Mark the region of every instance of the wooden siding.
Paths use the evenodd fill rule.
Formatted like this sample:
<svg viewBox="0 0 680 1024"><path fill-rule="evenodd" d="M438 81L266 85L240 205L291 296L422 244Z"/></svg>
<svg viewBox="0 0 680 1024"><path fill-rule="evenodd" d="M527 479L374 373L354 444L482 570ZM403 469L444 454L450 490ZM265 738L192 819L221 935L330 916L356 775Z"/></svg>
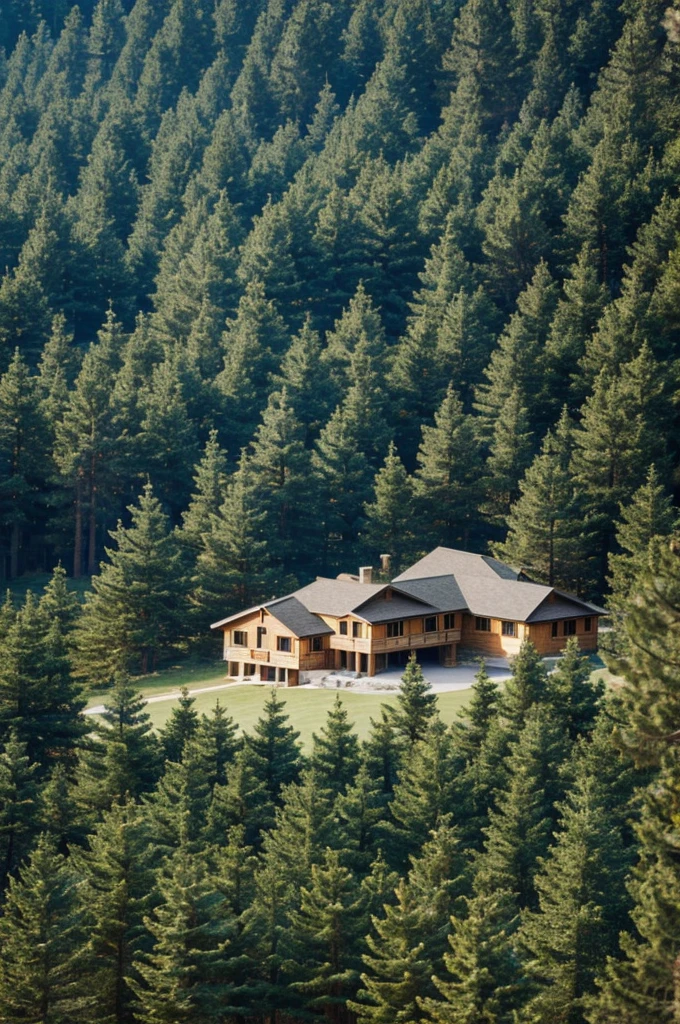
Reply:
<svg viewBox="0 0 680 1024"><path fill-rule="evenodd" d="M544 622L527 625L529 637L541 655L559 655L570 638L563 635L562 622L558 623L559 637L552 637L552 622ZM576 618L576 638L581 649L589 651L597 649L598 635L598 616L591 616L591 632L585 632L585 618Z"/></svg>
<svg viewBox="0 0 680 1024"><path fill-rule="evenodd" d="M483 655L494 657L511 657L517 654L524 638L526 628L523 623L515 623L516 636L506 636L502 634L502 622L510 620L490 619L490 631L476 630L476 616L464 614L461 635L461 647Z"/></svg>

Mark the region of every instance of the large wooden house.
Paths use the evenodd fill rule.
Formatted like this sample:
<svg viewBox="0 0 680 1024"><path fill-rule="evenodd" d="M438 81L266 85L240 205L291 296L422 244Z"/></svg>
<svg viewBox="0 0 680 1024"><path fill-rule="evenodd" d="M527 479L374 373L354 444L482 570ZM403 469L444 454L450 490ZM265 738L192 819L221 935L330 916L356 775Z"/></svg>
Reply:
<svg viewBox="0 0 680 1024"><path fill-rule="evenodd" d="M438 547L388 583L373 583L371 568L361 569L358 576L342 575L335 579L321 578L287 596L265 602L225 618L211 627L224 633L224 658L233 677L253 677L290 686L296 685L312 670L351 670L371 675L403 663L413 650L421 661L435 660L444 665L455 666L460 649L468 654L504 657L515 655L524 639L529 637L542 655L558 654L572 635L585 651L597 648L598 619L604 610L555 588L534 583L522 573L489 556Z"/></svg>

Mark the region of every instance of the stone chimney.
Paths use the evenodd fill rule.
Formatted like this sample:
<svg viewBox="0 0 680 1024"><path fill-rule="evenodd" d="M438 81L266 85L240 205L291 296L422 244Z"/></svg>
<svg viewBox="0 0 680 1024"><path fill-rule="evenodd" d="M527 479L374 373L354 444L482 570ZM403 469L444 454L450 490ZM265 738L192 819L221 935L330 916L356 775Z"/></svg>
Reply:
<svg viewBox="0 0 680 1024"><path fill-rule="evenodd" d="M372 578L373 570L372 566L364 566L359 568L359 582L362 584L368 584L372 583Z"/></svg>
<svg viewBox="0 0 680 1024"><path fill-rule="evenodd" d="M381 568L381 572L386 575L389 575L391 570L391 554L387 553L380 555Z"/></svg>

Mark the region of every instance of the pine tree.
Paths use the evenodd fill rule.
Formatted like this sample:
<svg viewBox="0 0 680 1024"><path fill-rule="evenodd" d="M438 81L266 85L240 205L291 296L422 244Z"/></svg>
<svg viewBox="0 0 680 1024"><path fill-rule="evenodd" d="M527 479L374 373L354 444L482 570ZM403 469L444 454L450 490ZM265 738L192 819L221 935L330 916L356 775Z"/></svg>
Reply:
<svg viewBox="0 0 680 1024"><path fill-rule="evenodd" d="M147 849L149 838L143 818L133 801L112 806L88 838L87 848L74 855L81 881L77 891L78 904L87 938L80 952L81 968L86 965L86 972L81 972L81 1019L102 1024L132 1021L132 993L129 982L133 974L133 959L149 944L141 918L149 904L153 880Z"/></svg>
<svg viewBox="0 0 680 1024"><path fill-rule="evenodd" d="M477 522L480 491L479 481L481 468L478 444L470 417L463 412L461 401L451 384L435 416L435 426L422 426L423 439L418 454L419 465L415 477L415 493L425 519L428 542L466 548Z"/></svg>
<svg viewBox="0 0 680 1024"><path fill-rule="evenodd" d="M401 880L395 891L396 899L384 904L380 915L373 915L373 929L366 939L369 951L363 958L366 969L361 978L363 986L358 993L358 1000L350 1005L361 1023L395 1021L406 1022L420 1018L418 1011L418 999L434 993L431 974L442 969L441 959L451 925L451 917L467 886L467 881L461 872L463 861L454 830L445 824L433 832L418 858L413 858L407 880Z"/></svg>
<svg viewBox="0 0 680 1024"><path fill-rule="evenodd" d="M410 854L416 854L427 840L430 832L446 823L457 808L456 775L464 766L455 748L451 734L440 721L435 721L424 739L416 744L402 769L389 806L390 818L380 826L387 839L384 850L392 866L403 869Z"/></svg>
<svg viewBox="0 0 680 1024"><path fill-rule="evenodd" d="M57 424L55 458L65 484L74 496L73 576L77 579L82 574L85 525L87 528L87 573L92 574L96 571L98 547L98 529L101 515L112 486L110 471L116 450L110 390L110 379L118 364L119 353L102 341L87 350L62 420Z"/></svg>
<svg viewBox="0 0 680 1024"><path fill-rule="evenodd" d="M98 811L122 803L128 798L137 799L142 794L152 789L160 774L160 751L150 723L150 717L144 709L146 702L131 684L129 678L123 673L117 675L111 695L105 703L101 718L104 725L96 729L96 738L81 759L78 793L78 799L92 809Z"/></svg>
<svg viewBox="0 0 680 1024"><path fill-rule="evenodd" d="M191 468L198 459L199 450L196 424L190 414L180 360L169 357L154 368L150 383L140 393L140 411L142 416L139 434L136 439L139 460L146 470L151 484L166 508L175 516L186 506L191 489Z"/></svg>
<svg viewBox="0 0 680 1024"><path fill-rule="evenodd" d="M477 756L489 733L491 725L498 718L501 700L501 691L499 685L489 676L483 661L476 675L469 702L459 713L461 721L453 725L457 749L469 761Z"/></svg>
<svg viewBox="0 0 680 1024"><path fill-rule="evenodd" d="M437 699L435 694L431 693L431 685L424 677L422 669L417 660L416 653L411 653L401 683L396 705L386 705L392 726L411 749L415 743L425 738L429 727L437 717Z"/></svg>
<svg viewBox="0 0 680 1024"><path fill-rule="evenodd" d="M515 730L519 730L524 724L527 714L531 708L544 702L550 690L546 666L532 642L527 639L522 642L519 652L512 661L512 673L505 685L501 700L501 712Z"/></svg>
<svg viewBox="0 0 680 1024"><path fill-rule="evenodd" d="M207 822L207 833L215 843L223 843L233 829L241 829L246 846L259 849L263 834L272 827L274 821L273 806L266 786L258 774L256 757L248 747L244 747L236 755L229 767L226 784L218 784L214 787Z"/></svg>
<svg viewBox="0 0 680 1024"><path fill-rule="evenodd" d="M194 734L198 743L203 743L210 748L214 748L216 755L214 774L210 781L212 785L225 782L227 768L233 761L242 744L242 740L238 735L239 729L233 718L229 715L218 699L210 715L202 715L197 729Z"/></svg>
<svg viewBox="0 0 680 1024"><path fill-rule="evenodd" d="M525 970L539 989L526 1011L529 1017L543 1017L558 1021L583 1021L583 1011L608 954L616 956L619 930L627 924L628 898L624 884L631 857L608 808L609 796L600 779L590 776L584 763L561 809L561 820L555 842L536 879L540 908L524 917L518 940L530 957Z"/></svg>
<svg viewBox="0 0 680 1024"><path fill-rule="evenodd" d="M7 370L0 379L0 525L6 537L7 573L10 579L15 578L20 572L20 555L27 527L35 528L40 512L40 493L45 474L44 466L47 456L47 437L42 408L36 400L36 379L30 375L20 352L17 348Z"/></svg>
<svg viewBox="0 0 680 1024"><path fill-rule="evenodd" d="M195 488L187 509L182 514L181 541L194 553L200 550L202 534L210 528L211 517L217 515L224 498L227 465L226 454L219 444L217 430L211 430L200 461L195 466L194 478Z"/></svg>
<svg viewBox="0 0 680 1024"><path fill-rule="evenodd" d="M658 364L645 342L636 358L623 365L619 373L614 375L604 368L598 377L591 396L587 399L582 411L581 427L576 433L573 460L574 474L587 499L592 521L597 528L594 540L603 561L613 541L613 523L620 505L628 503L637 489L642 485L649 465L656 461L662 462L665 455L664 435L667 412L664 381Z"/></svg>
<svg viewBox="0 0 680 1024"><path fill-rule="evenodd" d="M343 794L356 777L360 763L358 738L353 726L348 720L348 713L339 695L327 714L325 723L320 732L314 733L311 760L319 784L334 795Z"/></svg>
<svg viewBox="0 0 680 1024"><path fill-rule="evenodd" d="M466 900L466 911L463 917L451 917L452 931L448 938L451 950L443 955L447 975L434 976L433 981L438 993L437 998L418 998L418 1004L436 1024L472 1024L478 1021L499 1024L510 1019L509 1015L523 1004L526 985L514 947L514 932L518 921L507 893L500 891L492 894L479 894Z"/></svg>
<svg viewBox="0 0 680 1024"><path fill-rule="evenodd" d="M42 778L53 765L62 763L70 767L75 763L78 749L87 730L87 724L80 715L85 703L79 688L73 680L66 644L57 620L50 621L29 592L23 605L10 625L2 642L2 657L0 665L0 735L3 741L11 729L15 729L19 740L25 743L30 761L39 764Z"/></svg>
<svg viewBox="0 0 680 1024"><path fill-rule="evenodd" d="M414 502L413 484L405 469L393 443L391 442L384 464L375 476L373 487L373 500L364 506L366 524L360 537L373 556L387 551L391 556L393 568L398 572L408 564L415 551L416 541L413 532Z"/></svg>
<svg viewBox="0 0 680 1024"><path fill-rule="evenodd" d="M8 1020L62 1020L77 1015L80 1002L76 985L81 976L79 951L81 924L75 901L76 878L71 867L62 855L55 852L49 839L42 836L17 877L10 880L3 915L0 921L0 936L3 952L0 968L0 1003Z"/></svg>
<svg viewBox="0 0 680 1024"><path fill-rule="evenodd" d="M548 686L550 706L565 725L572 741L582 735L587 736L594 727L604 692L604 684L600 681L591 684L592 665L587 655L581 652L577 638L571 637L567 641L562 655L554 672L550 674Z"/></svg>
<svg viewBox="0 0 680 1024"><path fill-rule="evenodd" d="M287 390L272 392L253 441L250 465L258 506L266 516L264 525L273 556L287 567L303 567L308 560L313 560L318 549L318 541L314 535L316 520L308 492L308 481L311 474L311 456L304 446L304 431L288 401Z"/></svg>
<svg viewBox="0 0 680 1024"><path fill-rule="evenodd" d="M362 762L352 782L336 800L335 809L343 831L343 862L349 866L361 877L367 875L378 855L379 832L378 825L385 817L385 804L381 790L380 782L372 776L365 762Z"/></svg>
<svg viewBox="0 0 680 1024"><path fill-rule="evenodd" d="M183 606L184 588L181 552L151 486L147 484L137 506L129 506L132 522L127 528L120 523L110 534L117 547L106 550L110 563L102 563L100 575L93 579L93 590L88 594L77 632L78 663L80 675L97 682L107 682L115 671L134 667L143 673L154 669L159 655L176 643L183 624Z"/></svg>
<svg viewBox="0 0 680 1024"><path fill-rule="evenodd" d="M0 890L4 891L8 880L31 847L34 836L37 799L37 789L35 777L37 765L31 765L26 752L26 745L19 740L15 732L11 731L6 739L0 758Z"/></svg>
<svg viewBox="0 0 680 1024"><path fill-rule="evenodd" d="M290 345L283 355L278 373L271 380L280 391L285 388L289 403L297 419L305 429L305 447L309 447L330 414L334 396L327 395L328 374L321 357L322 349L319 334L313 328L309 315L300 330L292 339Z"/></svg>
<svg viewBox="0 0 680 1024"><path fill-rule="evenodd" d="M193 706L197 699L189 695L188 687L182 687L176 706L172 707L169 719L161 731L160 738L163 754L166 760L178 763L182 763L185 743L196 735L199 725L199 716Z"/></svg>
<svg viewBox="0 0 680 1024"><path fill-rule="evenodd" d="M506 791L498 796L498 810L491 812L484 854L478 861L475 883L476 892L489 895L499 889L511 892L518 908L535 908L537 900L535 880L541 857L545 856L549 848L554 827L555 803L563 795L557 770L567 755L566 735L553 720L545 707L535 706L528 714L518 740L512 744L508 764L510 778Z"/></svg>
<svg viewBox="0 0 680 1024"><path fill-rule="evenodd" d="M623 640L623 623L626 610L630 602L634 599L637 580L647 567L651 542L656 537L669 535L673 532L677 517L672 504L653 464L649 470L646 482L635 492L629 504L621 506L616 532L616 541L621 553L610 553L608 582L611 590L607 607L612 611L614 620L614 647L618 646Z"/></svg>
<svg viewBox="0 0 680 1024"><path fill-rule="evenodd" d="M229 946L235 930L225 895L220 889L218 880L206 867L201 858L195 857L186 844L182 844L158 874L159 903L144 921L155 942L152 951L137 957L133 964L140 979L131 983L136 997L135 1018L144 1024L159 1024L163 1022L218 1021L230 1004L230 996L235 987L234 972L229 970Z"/></svg>
<svg viewBox="0 0 680 1024"><path fill-rule="evenodd" d="M360 938L365 925L364 901L358 883L350 870L341 864L338 852L327 849L322 864L312 864L310 882L301 889L300 908L291 915L292 948L285 969L291 979L290 986L302 996L305 1009L309 1012L322 1012L331 1020L342 1021L347 1000L354 995L359 981L360 959Z"/></svg>
<svg viewBox="0 0 680 1024"><path fill-rule="evenodd" d="M260 509L256 493L254 477L249 461L243 456L236 473L229 479L225 498L217 514L211 518L209 526L202 538L202 546L191 583L190 599L199 627L203 631L208 625L234 610L252 605L256 601L271 598L276 590L276 578L264 528L266 513Z"/></svg>
<svg viewBox="0 0 680 1024"><path fill-rule="evenodd" d="M584 578L581 535L584 531L583 512L570 467L573 444L573 429L565 410L554 432L550 430L544 439L540 454L536 456L519 485L521 495L511 508L507 518L508 533L504 543L491 546L495 555L509 563L526 570L535 578L550 585L560 584L571 589L578 589L579 582ZM590 572L586 569L586 580Z"/></svg>
<svg viewBox="0 0 680 1024"><path fill-rule="evenodd" d="M521 403L519 390L515 387L502 407L494 424L489 457L486 464L487 478L485 482L487 495L484 509L494 519L506 520L513 504L519 499L520 482L531 464L534 451L533 438L526 409Z"/></svg>
<svg viewBox="0 0 680 1024"><path fill-rule="evenodd" d="M279 803L283 787L297 781L302 767L301 749L298 743L299 734L289 722L289 716L274 687L264 703L263 714L253 727L253 731L245 735L245 743L256 754L260 778L265 782L270 797L275 803Z"/></svg>

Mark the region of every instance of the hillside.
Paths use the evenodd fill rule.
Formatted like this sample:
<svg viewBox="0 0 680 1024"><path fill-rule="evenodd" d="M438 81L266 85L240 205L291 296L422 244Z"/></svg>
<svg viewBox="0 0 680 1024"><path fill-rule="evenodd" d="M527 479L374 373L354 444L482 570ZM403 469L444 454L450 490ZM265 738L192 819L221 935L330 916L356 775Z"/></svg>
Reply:
<svg viewBox="0 0 680 1024"><path fill-rule="evenodd" d="M668 487L680 460L676 426L678 163L678 46L663 27L663 4L574 3L563 5L444 0L140 1L129 11L117 0L69 11L52 4L49 24L36 24L36 6L17 4L3 26L7 50L0 95L0 354L0 525L6 577L51 569L59 560L76 576L97 571L112 529L149 480L171 525L184 528L187 586L206 623L212 614L270 593L293 574L301 583L319 571L348 570L388 549L398 564L438 543L484 550L489 543L534 574L592 597L607 592L607 552L617 549L615 523L654 467Z"/></svg>

